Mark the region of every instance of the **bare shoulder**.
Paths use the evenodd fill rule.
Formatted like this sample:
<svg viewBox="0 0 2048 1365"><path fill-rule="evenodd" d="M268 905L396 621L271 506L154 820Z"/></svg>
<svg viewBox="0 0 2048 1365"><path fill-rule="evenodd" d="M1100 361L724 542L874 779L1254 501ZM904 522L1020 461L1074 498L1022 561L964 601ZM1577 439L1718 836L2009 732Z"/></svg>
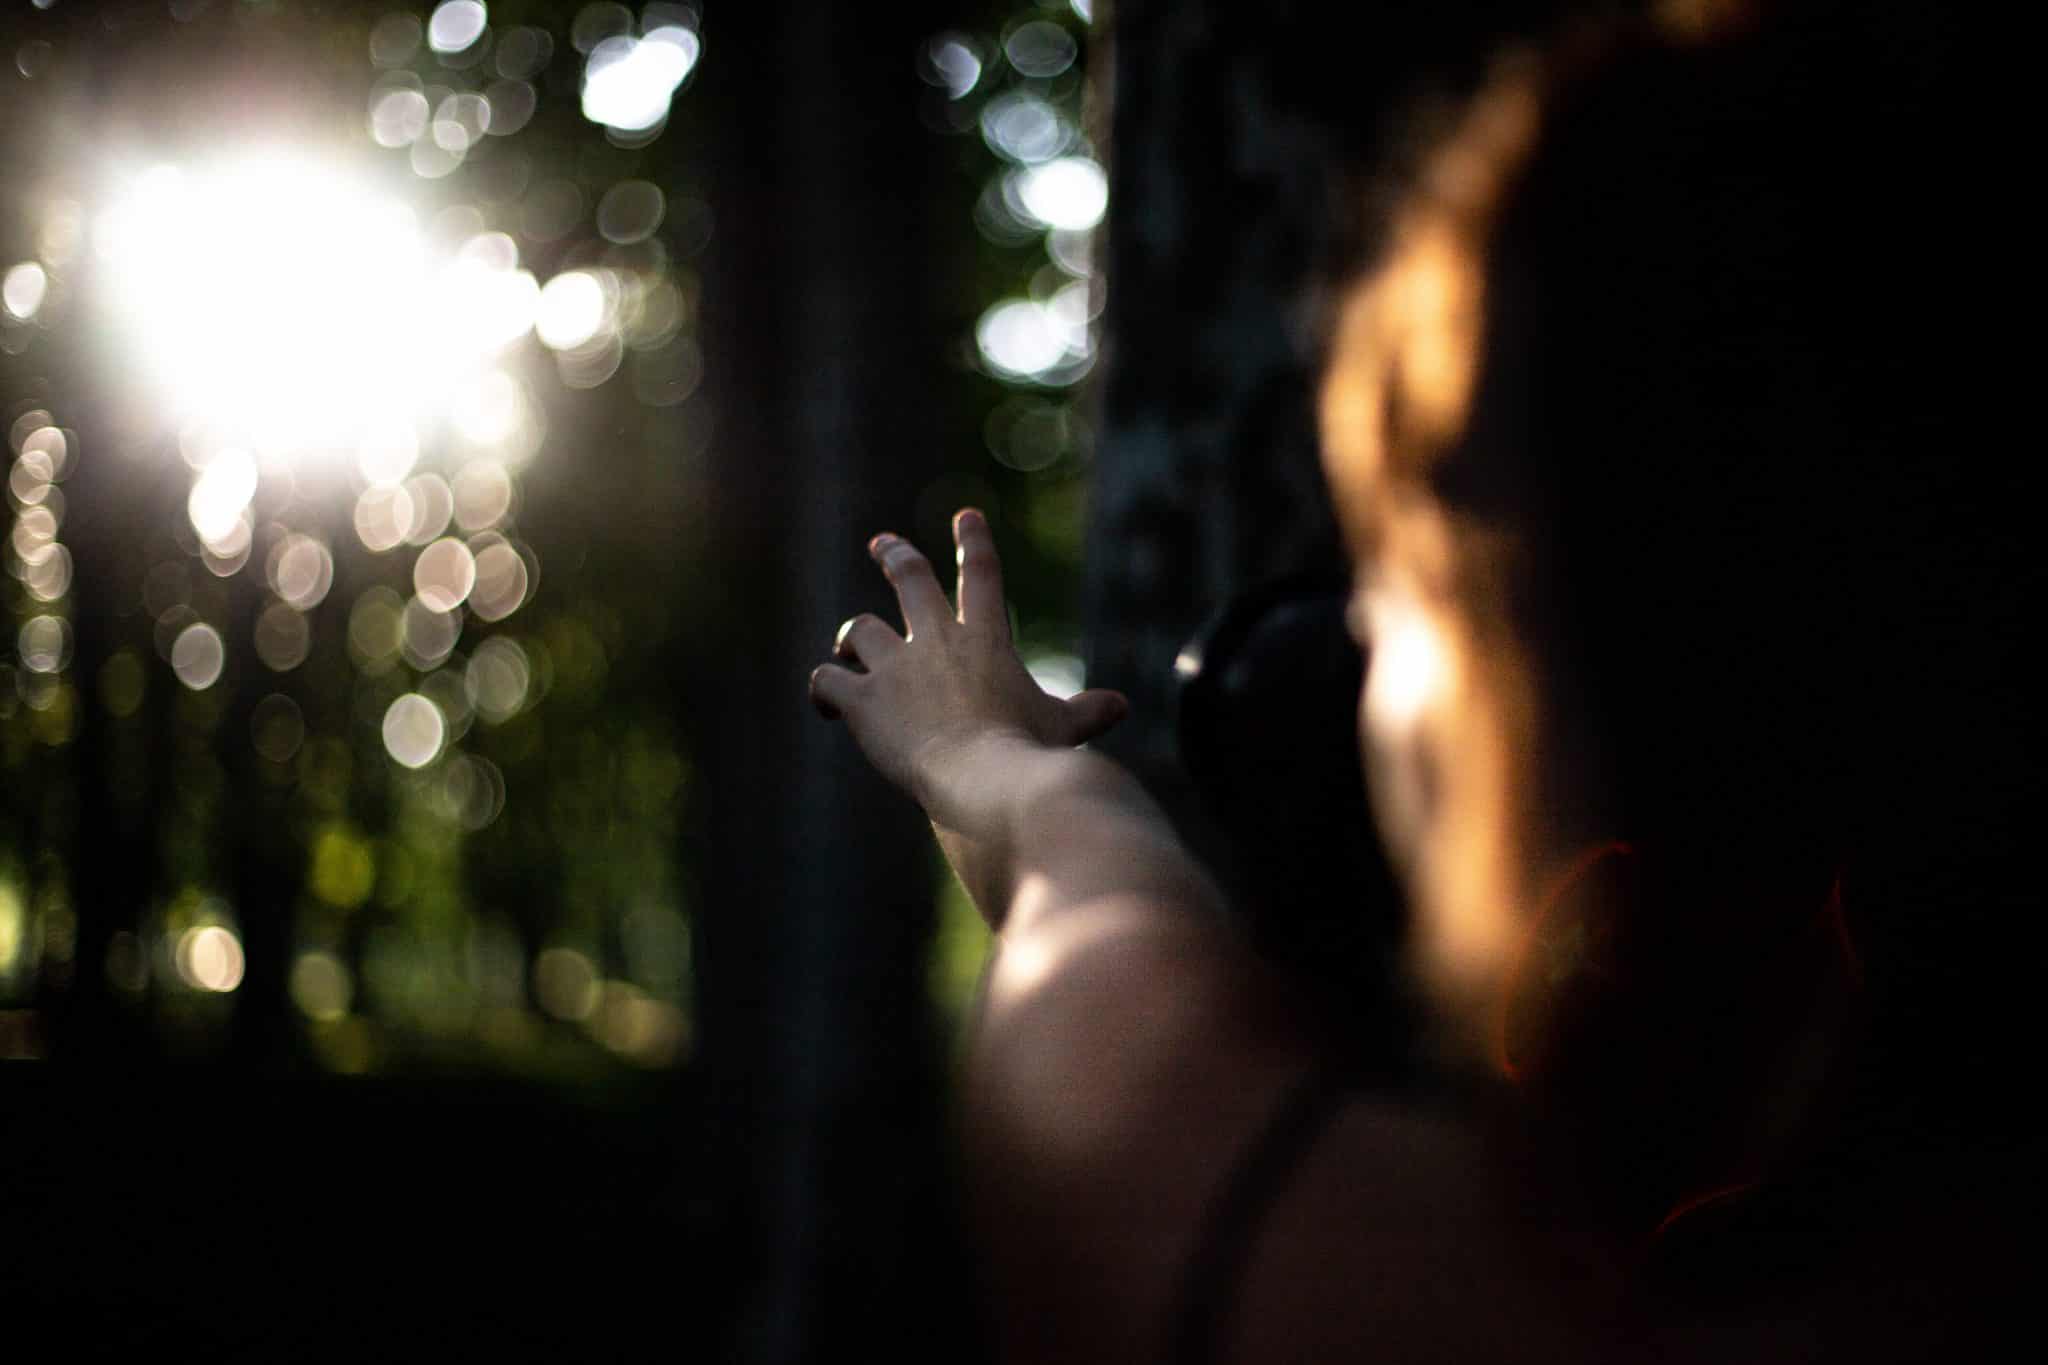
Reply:
<svg viewBox="0 0 2048 1365"><path fill-rule="evenodd" d="M970 1057L963 1109L975 1219L1008 1359L1157 1360L1177 1288L1217 1183L1317 1058L1284 985L1268 975L1219 922L1118 897L1063 914L1059 925L1005 944L991 979L987 1012Z"/></svg>
<svg viewBox="0 0 2048 1365"><path fill-rule="evenodd" d="M966 1115L976 1222L1008 1360L1164 1360L1197 1254L1211 1253L1212 1212L1248 1154L1322 1063L1315 1039L1297 1014L1288 984L1265 970L1220 925L1111 900L1066 918L1059 930L1005 947L968 1078ZM1576 1319L1574 1275L1504 1188L1483 1135L1455 1116L1349 1095L1291 1154L1224 1256L1231 1268L1215 1289L1230 1306L1217 1316L1218 1359L1272 1361L1549 1359Z"/></svg>

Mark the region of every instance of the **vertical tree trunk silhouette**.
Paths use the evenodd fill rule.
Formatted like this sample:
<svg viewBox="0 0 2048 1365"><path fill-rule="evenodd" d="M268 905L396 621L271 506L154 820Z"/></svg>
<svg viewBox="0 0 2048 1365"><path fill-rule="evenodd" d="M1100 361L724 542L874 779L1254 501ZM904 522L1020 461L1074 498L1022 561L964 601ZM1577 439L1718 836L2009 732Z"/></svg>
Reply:
<svg viewBox="0 0 2048 1365"><path fill-rule="evenodd" d="M694 836L704 891L697 913L703 1075L719 1140L712 1165L735 1176L724 1220L741 1302L734 1360L878 1359L897 1353L907 1323L933 1324L958 1300L911 1269L933 1250L941 1080L923 975L937 882L929 833L915 809L867 769L844 730L813 713L804 695L809 670L827 657L838 623L859 610L894 611L863 547L879 529L907 530L919 489L941 468L930 395L946 356L920 342L935 287L966 275L934 259L930 135L918 123L914 53L939 22L930 4L865 9L784 3L721 7L706 27L708 57L696 95L717 135L712 183L717 229L704 263L707 391L718 412L703 496L704 564L716 582L685 709L703 766Z"/></svg>

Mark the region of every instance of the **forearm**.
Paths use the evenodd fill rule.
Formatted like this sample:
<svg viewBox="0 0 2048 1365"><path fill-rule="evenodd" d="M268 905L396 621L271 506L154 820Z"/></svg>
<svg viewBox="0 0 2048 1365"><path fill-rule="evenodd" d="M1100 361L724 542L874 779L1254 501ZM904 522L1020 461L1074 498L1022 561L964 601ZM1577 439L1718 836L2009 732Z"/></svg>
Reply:
<svg viewBox="0 0 2048 1365"><path fill-rule="evenodd" d="M1024 932L1067 907L1112 896L1138 897L1157 904L1207 910L1220 906L1220 894L1139 782L1115 761L1088 750L1044 746L1023 737L996 736L977 742L971 750L941 755L933 766L942 775L921 792L948 860L993 926L1009 934Z"/></svg>

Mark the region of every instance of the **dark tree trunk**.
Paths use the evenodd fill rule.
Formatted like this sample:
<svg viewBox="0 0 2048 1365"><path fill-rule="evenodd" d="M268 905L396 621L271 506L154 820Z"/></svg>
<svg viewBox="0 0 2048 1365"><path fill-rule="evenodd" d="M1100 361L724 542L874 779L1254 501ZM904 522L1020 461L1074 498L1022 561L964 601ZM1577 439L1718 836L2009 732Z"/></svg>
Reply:
<svg viewBox="0 0 2048 1365"><path fill-rule="evenodd" d="M780 3L722 6L707 19L704 80L694 93L716 133L711 194L718 227L704 265L707 391L717 411L703 515L711 620L701 627L691 710L704 769L694 835L705 888L698 916L703 1071L718 1133L714 1179L733 1175L724 1215L740 1334L728 1359L769 1362L894 1357L909 1323L934 1328L960 1297L920 1272L937 1254L942 1074L923 978L937 884L929 832L913 806L869 771L842 727L819 718L806 701L807 673L828 656L837 624L860 609L894 613L863 544L882 528L906 530L920 490L941 468L931 395L946 359L927 323L934 283L967 273L934 267L930 138L917 119L914 52L939 22L924 4L875 9Z"/></svg>

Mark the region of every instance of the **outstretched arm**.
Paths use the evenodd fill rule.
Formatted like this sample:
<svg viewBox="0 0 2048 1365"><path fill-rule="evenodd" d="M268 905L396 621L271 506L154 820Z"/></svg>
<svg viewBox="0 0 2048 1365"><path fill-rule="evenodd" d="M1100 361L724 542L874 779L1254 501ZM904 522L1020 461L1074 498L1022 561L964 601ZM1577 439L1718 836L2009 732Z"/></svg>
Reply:
<svg viewBox="0 0 2048 1365"><path fill-rule="evenodd" d="M907 628L903 635L872 615L850 620L810 688L821 711L844 719L872 763L924 806L954 867L1001 938L963 1084L962 1116L973 1205L1005 1358L1070 1362L1159 1358L1203 1212L1222 1175L1313 1061L1287 990L1263 972L1228 930L1214 885L1131 774L1081 744L1122 718L1124 698L1098 690L1061 702L1037 687L1012 648L995 550L985 519L970 509L954 520L960 567L956 612L924 557L900 537L878 536L869 548L896 591Z"/></svg>
<svg viewBox="0 0 2048 1365"><path fill-rule="evenodd" d="M877 535L869 549L897 593L907 631L902 635L873 615L856 616L841 631L834 650L841 662L818 667L811 679L812 700L827 714L843 717L870 761L928 812L951 864L991 924L999 930L1016 929L1072 906L1118 894L1209 907L1218 899L1208 879L1174 835L1162 812L1120 765L1076 747L1112 727L1127 710L1121 694L1095 689L1061 701L1039 689L1011 644L997 553L985 518L970 508L954 518L959 568L956 611L924 556L899 536Z"/></svg>

